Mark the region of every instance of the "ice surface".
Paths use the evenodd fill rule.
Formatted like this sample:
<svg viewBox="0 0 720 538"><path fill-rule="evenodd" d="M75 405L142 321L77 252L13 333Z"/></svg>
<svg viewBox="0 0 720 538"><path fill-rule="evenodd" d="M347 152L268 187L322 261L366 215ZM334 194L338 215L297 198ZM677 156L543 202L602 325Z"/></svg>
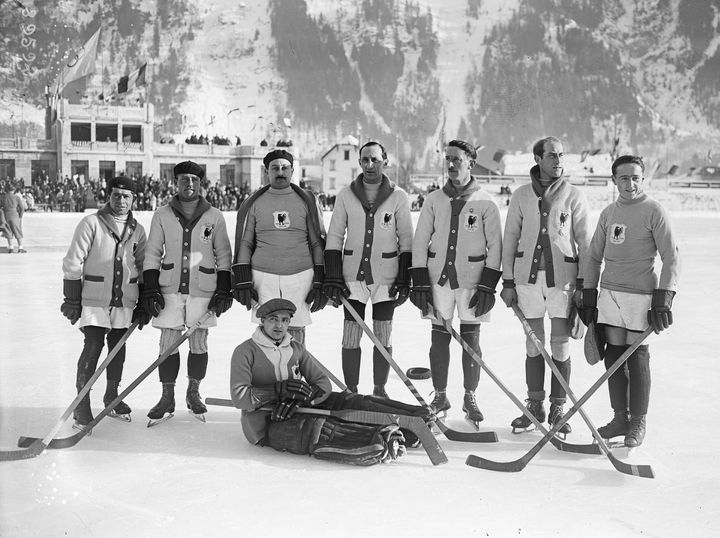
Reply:
<svg viewBox="0 0 720 538"><path fill-rule="evenodd" d="M370 468L347 467L249 445L241 433L237 409L211 407L205 425L184 412L184 360L176 394L178 405L175 418L152 429L146 428L146 413L159 399L161 387L154 373L125 400L133 409L133 423L103 420L90 436L71 449L47 451L33 460L0 463L0 536L65 536L399 536L717 536L720 525L720 467L717 462L719 410L717 392L719 373L717 319L720 283L720 217L682 213L673 217L684 261L680 287L673 310L676 324L651 344L653 384L646 442L630 461L652 465L657 477L652 480L618 474L604 457L560 453L548 444L521 474L506 474L466 467L464 458L471 453L502 461L520 458L539 438L539 434L512 435L508 424L520 412L486 375L482 376L477 399L486 419L481 427L498 431L499 444L470 445L439 438L450 462L434 468L419 449L397 462ZM75 365L82 346L82 334L59 314L62 291L61 261L80 215L33 213L24 218L27 254L0 254L0 447L13 449L20 435L45 436L74 396ZM524 339L521 327L509 310L498 304L491 323L482 327L481 344L489 366L519 398L524 399ZM244 307L236 303L209 335L210 361L201 395L228 398L229 359L235 346L250 335L253 328ZM396 312L394 354L401 367L428 366L429 326L409 302ZM311 351L339 376L342 312L328 307L316 315L306 337ZM159 332L149 326L129 341L124 377L126 385L156 357ZM459 346L454 345L448 394L453 405L447 420L452 427L470 431L461 414L462 383ZM579 396L602 374L601 367L591 367L583 360L581 343L573 342L573 389ZM604 387L585 406L597 427L612 416ZM364 337L361 391L371 392L371 345ZM411 394L393 373L387 388L391 396L414 404ZM590 433L577 415L569 442L590 442ZM91 393L95 413L101 409L104 375ZM430 380L415 382L422 395L430 399ZM236 215L226 214L231 238ZM147 229L151 214L137 213ZM69 422L59 435L72 434Z"/></svg>

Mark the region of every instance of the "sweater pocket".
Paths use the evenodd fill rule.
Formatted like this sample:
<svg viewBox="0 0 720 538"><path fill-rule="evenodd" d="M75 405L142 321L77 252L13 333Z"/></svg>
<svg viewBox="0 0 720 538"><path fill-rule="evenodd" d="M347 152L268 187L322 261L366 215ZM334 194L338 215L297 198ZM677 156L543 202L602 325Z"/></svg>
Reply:
<svg viewBox="0 0 720 538"><path fill-rule="evenodd" d="M381 253L381 257L385 259L392 258L394 258L398 256L398 252L397 251L394 251L390 252L383 252Z"/></svg>
<svg viewBox="0 0 720 538"><path fill-rule="evenodd" d="M564 257L564 261L568 263L577 264L579 260L579 258L578 257L566 256Z"/></svg>
<svg viewBox="0 0 720 538"><path fill-rule="evenodd" d="M480 262L485 260L486 256L487 255L481 254L483 255L472 256L468 256L468 261L471 262Z"/></svg>
<svg viewBox="0 0 720 538"><path fill-rule="evenodd" d="M84 275L84 279L82 291L82 299L85 301L92 301L94 302L106 300L109 304L110 297L103 297L105 289L104 276L100 275Z"/></svg>
<svg viewBox="0 0 720 538"><path fill-rule="evenodd" d="M173 279L174 267L174 263L161 263L161 269L158 282L161 287L168 286L172 285Z"/></svg>
<svg viewBox="0 0 720 538"><path fill-rule="evenodd" d="M210 268L199 266L198 269L198 287L203 291L210 292L214 292L217 286L217 281L216 272L215 268Z"/></svg>

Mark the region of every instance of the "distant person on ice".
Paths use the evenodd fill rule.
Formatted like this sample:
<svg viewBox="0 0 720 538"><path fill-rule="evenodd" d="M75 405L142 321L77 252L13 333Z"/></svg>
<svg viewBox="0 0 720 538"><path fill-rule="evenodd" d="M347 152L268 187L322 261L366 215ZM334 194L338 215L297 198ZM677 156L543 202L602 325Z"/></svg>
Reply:
<svg viewBox="0 0 720 538"><path fill-rule="evenodd" d="M431 321L431 346L429 352L431 371L435 396L431 405L438 414L452 407L446 394L450 356L451 335L441 322L430 313L430 305L444 319L452 320L454 310L458 314L462 339L480 356L481 352L479 341L480 324L490 320L490 311L495 303L495 289L500 277L502 243L500 213L491 195L482 189L471 173L477 156L475 147L467 141L452 140L445 149L445 162L449 178L443 187L429 193L418 218L412 250L412 287L409 298L421 311L424 318ZM462 362L464 390L463 409L468 420L477 426L484 418L476 402L475 393L479 383L480 367L469 353L463 351Z"/></svg>
<svg viewBox="0 0 720 538"><path fill-rule="evenodd" d="M208 328L217 326L217 317L232 307L230 267L231 263L231 248L223 215L200 195L200 182L204 176L204 168L191 161L185 161L176 165L173 170L178 191L168 204L159 208L152 217L143 272L144 288L142 299L144 309L154 317L153 326L161 329L160 354L164 353L181 335L184 328L192 326L209 310L215 314L189 337L189 353L187 361L188 385L186 395L186 404L191 413L202 421L207 410L199 395L199 386L206 374L208 359ZM180 366L180 353L176 350L158 368L162 389L161 400L148 413L151 425L171 417L175 407L174 388Z"/></svg>
<svg viewBox="0 0 720 538"><path fill-rule="evenodd" d="M295 340L304 343L306 326L311 325L311 314L325 307L328 301L322 290L325 274L323 255L325 232L321 211L313 193L292 183L294 156L283 148L268 152L263 161L269 184L259 189L243 203L238 211L235 237L233 271L233 297L249 310L253 309L252 322L258 322L255 308L273 297L282 296L297 305L298 310L289 331Z"/></svg>
<svg viewBox="0 0 720 538"><path fill-rule="evenodd" d="M131 211L136 191L135 183L129 177L119 176L108 181L109 202L95 213L84 217L77 226L70 246L63 260L63 279L64 301L61 307L62 313L73 325L77 323L84 336L84 346L77 364L76 387L79 392L94 373L106 338L109 349L114 348L132 322L138 319L141 327L151 319L138 302L139 289L146 244L146 235L143 226L137 222ZM105 407L117 397L125 358L124 344L106 370L107 385L103 400ZM82 429L93 420L89 392L74 410L75 428ZM112 415L130 421L131 408L122 401L115 406Z"/></svg>
<svg viewBox="0 0 720 538"><path fill-rule="evenodd" d="M530 170L530 182L516 189L511 198L505 223L502 260L503 266L503 288L500 295L507 307L517 304L540 341L545 344L545 315L550 318L550 343L552 360L566 382L570 383L571 365L570 351L571 319L578 320L573 310L576 291L582 289L582 272L577 269L587 252L590 236L587 201L581 190L570 184L564 176L564 151L562 142L554 137L547 137L537 141L533 146L535 165ZM528 391L527 409L541 423L545 421L545 361L531 338L526 337L525 374ZM565 391L555 376L551 374L548 423L551 427L564 416ZM510 422L514 434L533 428L533 424L527 416L522 415ZM558 433L565 435L571 432L571 425L566 422Z"/></svg>
<svg viewBox="0 0 720 538"><path fill-rule="evenodd" d="M367 465L394 460L404 453L405 435L409 444L417 446L418 441L411 432L401 431L396 424L374 425L344 421L334 417L296 413L299 406L326 409L355 409L423 417L426 422L435 419L427 408L409 405L387 399L360 395L348 392L331 392L331 383L317 359L288 333L296 307L287 299L273 298L261 305L256 311L261 323L252 336L234 350L231 361L230 387L233 404L242 411L242 430L250 443L296 454L310 454L317 458L354 465ZM260 410L264 406L273 406L273 411Z"/></svg>
<svg viewBox="0 0 720 538"><path fill-rule="evenodd" d="M0 194L0 210L4 213L5 229L4 235L8 244L8 253L13 253L12 238L14 237L17 243L17 253L24 253L28 252L23 248L23 241L22 220L25 210L25 203L21 196L15 193L11 183L8 182L5 187L5 192Z"/></svg>
<svg viewBox="0 0 720 538"><path fill-rule="evenodd" d="M667 211L644 192L644 162L640 156L624 155L617 158L612 165L612 177L618 191L618 199L601 212L586 261L584 285L582 297L581 318L586 325L593 322L603 331L607 345L603 355L606 369L610 368L642 331L650 327L658 334L674 322L671 310L679 275L680 261L678 248ZM609 423L597 430L606 439L624 435L624 444L629 447L639 447L644 441L651 383L649 345L641 345L629 358L624 368L617 371L608 380L610 403L615 415ZM654 261L659 251L662 267L659 277L654 270ZM602 276L599 271L604 261Z"/></svg>

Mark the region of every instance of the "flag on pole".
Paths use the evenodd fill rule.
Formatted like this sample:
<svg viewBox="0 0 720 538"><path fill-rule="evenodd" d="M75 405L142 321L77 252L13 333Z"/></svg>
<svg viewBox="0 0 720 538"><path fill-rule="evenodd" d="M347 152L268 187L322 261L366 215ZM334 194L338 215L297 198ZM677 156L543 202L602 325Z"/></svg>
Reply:
<svg viewBox="0 0 720 538"><path fill-rule="evenodd" d="M121 77L118 83L117 92L119 94L125 93L137 86L141 86L146 84L145 72L146 73L147 62L140 67L128 75Z"/></svg>
<svg viewBox="0 0 720 538"><path fill-rule="evenodd" d="M53 95L59 95L68 83L81 78L95 71L95 61L100 32L99 28L80 49L71 53L66 64L61 71L59 76L54 86Z"/></svg>

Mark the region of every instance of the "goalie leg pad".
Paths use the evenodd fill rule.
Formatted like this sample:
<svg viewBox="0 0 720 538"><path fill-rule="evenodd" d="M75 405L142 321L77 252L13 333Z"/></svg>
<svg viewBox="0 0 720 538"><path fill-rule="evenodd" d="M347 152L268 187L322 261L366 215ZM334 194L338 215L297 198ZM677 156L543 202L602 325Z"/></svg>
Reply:
<svg viewBox="0 0 720 538"><path fill-rule="evenodd" d="M397 424L391 424L382 426L361 424L343 421L329 416L322 425L318 442L310 451L315 458L353 465L367 466L396 459L405 453L404 438Z"/></svg>
<svg viewBox="0 0 720 538"><path fill-rule="evenodd" d="M279 451L285 451L301 455L306 455L311 453L311 447L315 446L319 440L321 431L326 418L310 415L297 414L289 419L279 422L270 422L267 428L265 440L264 444L273 448Z"/></svg>

